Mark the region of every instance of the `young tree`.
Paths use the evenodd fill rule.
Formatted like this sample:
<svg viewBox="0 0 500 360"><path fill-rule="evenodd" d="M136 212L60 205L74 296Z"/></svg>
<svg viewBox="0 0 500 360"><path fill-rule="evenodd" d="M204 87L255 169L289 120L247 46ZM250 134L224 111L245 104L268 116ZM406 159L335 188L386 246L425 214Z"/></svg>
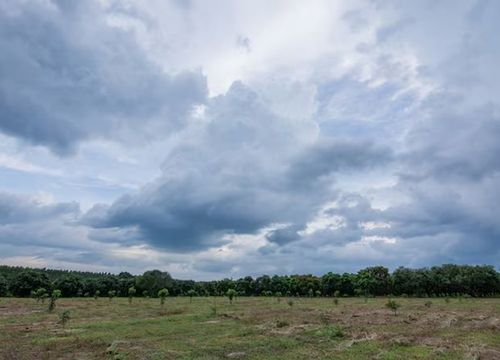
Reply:
<svg viewBox="0 0 500 360"><path fill-rule="evenodd" d="M228 289L226 294L230 302L231 305L232 303L234 298L235 298L237 294L236 290L232 289Z"/></svg>
<svg viewBox="0 0 500 360"><path fill-rule="evenodd" d="M168 290L165 288L162 289L158 291L158 296L160 299L160 303L163 308L165 301L166 298L169 294Z"/></svg>
<svg viewBox="0 0 500 360"><path fill-rule="evenodd" d="M46 289L44 288L39 288L33 294L37 302L43 301L41 302L43 303L45 299L46 298L48 297L48 293Z"/></svg>
<svg viewBox="0 0 500 360"><path fill-rule="evenodd" d="M394 300L393 299L389 299L385 306L393 311L395 316L397 315L397 310L401 305Z"/></svg>
<svg viewBox="0 0 500 360"><path fill-rule="evenodd" d="M48 311L51 312L55 309L56 305L56 300L61 297L61 291L57 289L56 289L54 290L53 290L51 295L49 299L49 302Z"/></svg>
<svg viewBox="0 0 500 360"><path fill-rule="evenodd" d="M65 328L65 326L70 319L70 311L68 310L64 310L60 315L60 323L61 323L63 328Z"/></svg>
<svg viewBox="0 0 500 360"><path fill-rule="evenodd" d="M96 301L99 297L101 295L100 290L96 290L94 294L94 298Z"/></svg>
<svg viewBox="0 0 500 360"><path fill-rule="evenodd" d="M136 293L136 291L135 287L130 287L128 290L128 296L129 302L131 305L132 301L132 300Z"/></svg>
<svg viewBox="0 0 500 360"><path fill-rule="evenodd" d="M108 292L108 296L110 302L116 295L116 291L114 290L110 290Z"/></svg>
<svg viewBox="0 0 500 360"><path fill-rule="evenodd" d="M187 295L188 295L190 299L190 303L192 303L192 298L197 295L195 290L191 289L187 291Z"/></svg>

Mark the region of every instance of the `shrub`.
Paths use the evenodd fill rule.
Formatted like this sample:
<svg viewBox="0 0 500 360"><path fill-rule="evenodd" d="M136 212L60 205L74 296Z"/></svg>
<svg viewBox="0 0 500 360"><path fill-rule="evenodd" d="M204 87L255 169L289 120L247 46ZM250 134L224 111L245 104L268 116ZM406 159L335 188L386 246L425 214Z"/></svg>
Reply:
<svg viewBox="0 0 500 360"><path fill-rule="evenodd" d="M281 328L289 326L289 323L283 320L278 320L276 323L276 327L279 328Z"/></svg>
<svg viewBox="0 0 500 360"><path fill-rule="evenodd" d="M148 298L149 296L149 294L147 290L144 290L142 293L143 297Z"/></svg>
<svg viewBox="0 0 500 360"><path fill-rule="evenodd" d="M431 301L427 301L424 303L425 307L430 308L432 304L432 302Z"/></svg>
<svg viewBox="0 0 500 360"><path fill-rule="evenodd" d="M101 295L100 290L96 290L94 294L94 298L96 301L99 297Z"/></svg>
<svg viewBox="0 0 500 360"><path fill-rule="evenodd" d="M319 318L320 323L324 325L328 325L330 322L330 320L327 314L325 313L320 313Z"/></svg>
<svg viewBox="0 0 500 360"><path fill-rule="evenodd" d="M447 297L444 298L444 299L447 304L450 303L450 299Z"/></svg>
<svg viewBox="0 0 500 360"><path fill-rule="evenodd" d="M163 308L165 301L166 298L169 294L168 290L165 288L162 289L158 291L158 296L160 299L160 303Z"/></svg>
<svg viewBox="0 0 500 360"><path fill-rule="evenodd" d="M339 325L328 325L322 330L320 330L320 334L324 335L330 339L332 340L337 339L339 339L345 337L345 332L343 327Z"/></svg>
<svg viewBox="0 0 500 360"><path fill-rule="evenodd" d="M295 302L291 299L289 299L288 298L287 303L289 306L289 307L293 307L294 303Z"/></svg>
<svg viewBox="0 0 500 360"><path fill-rule="evenodd" d="M336 306L340 303L339 302L338 298L334 298L333 301Z"/></svg>
<svg viewBox="0 0 500 360"><path fill-rule="evenodd" d="M333 295L334 295L335 299L336 298L340 297L340 291L338 290L336 290Z"/></svg>
<svg viewBox="0 0 500 360"><path fill-rule="evenodd" d="M394 312L394 315L397 315L397 310L401 305L394 300L393 299L389 299L385 306L390 309Z"/></svg>
<svg viewBox="0 0 500 360"><path fill-rule="evenodd" d="M116 291L114 290L110 290L108 292L108 296L110 302L116 295Z"/></svg>

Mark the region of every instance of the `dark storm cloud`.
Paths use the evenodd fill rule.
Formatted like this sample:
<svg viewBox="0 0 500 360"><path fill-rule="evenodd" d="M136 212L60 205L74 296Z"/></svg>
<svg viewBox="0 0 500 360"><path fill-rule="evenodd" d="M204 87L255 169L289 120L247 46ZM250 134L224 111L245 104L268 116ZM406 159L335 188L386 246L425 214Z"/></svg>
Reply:
<svg viewBox="0 0 500 360"><path fill-rule="evenodd" d="M292 223L297 229L303 226L334 193L331 188L331 181L320 182L321 177L330 177L337 171L356 171L386 164L391 158L390 150L371 143L327 140L312 144L300 144L298 126L311 127L313 123L298 125L293 121L278 116L269 110L254 91L240 83L235 83L226 95L215 98L206 111L210 124L199 133L193 134L167 157L163 166L164 176L137 194L123 197L109 206L96 206L85 215L82 221L96 228L135 227L143 239L156 246L179 251L192 251L224 244L223 235L236 233L241 234L253 233L272 223ZM276 230L269 240L280 243L291 241L292 232L285 235L286 230Z"/></svg>
<svg viewBox="0 0 500 360"><path fill-rule="evenodd" d="M91 1L79 2L20 3L9 2L0 7L0 46L2 53L0 60L0 130L33 144L46 146L58 154L72 153L80 141L96 137L109 138L131 142L144 141L181 126L193 105L204 102L207 94L205 78L199 73L183 73L176 75L168 75L150 61L135 41L134 32L110 26L107 22L106 14L100 5Z"/></svg>

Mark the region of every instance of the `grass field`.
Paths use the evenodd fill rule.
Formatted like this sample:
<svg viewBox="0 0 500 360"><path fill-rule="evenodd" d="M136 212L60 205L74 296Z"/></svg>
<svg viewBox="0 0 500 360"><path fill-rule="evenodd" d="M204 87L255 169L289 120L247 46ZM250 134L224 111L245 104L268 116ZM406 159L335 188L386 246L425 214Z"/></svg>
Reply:
<svg viewBox="0 0 500 360"><path fill-rule="evenodd" d="M135 298L131 305L126 298L75 299L59 299L54 313L47 313L47 304L37 303L31 299L4 298L0 300L0 359L7 359L243 359L500 359L500 299L450 299L448 303L443 299L396 299L402 305L396 316L385 305L387 298L341 298L336 306L332 298L294 298L292 307L284 297L279 303L276 298L238 298L231 306L226 298L192 298L168 298L163 309L157 299ZM64 328L59 321L60 313L69 309L71 318ZM424 304L429 301L433 302L428 307Z"/></svg>

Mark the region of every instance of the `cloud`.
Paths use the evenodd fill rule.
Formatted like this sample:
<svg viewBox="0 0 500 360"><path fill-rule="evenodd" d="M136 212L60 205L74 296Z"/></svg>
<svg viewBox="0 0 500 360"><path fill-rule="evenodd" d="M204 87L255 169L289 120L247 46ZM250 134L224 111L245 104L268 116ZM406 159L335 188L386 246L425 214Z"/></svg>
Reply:
<svg viewBox="0 0 500 360"><path fill-rule="evenodd" d="M134 227L143 239L155 246L176 251L192 251L223 245L225 234L250 234L274 223L292 223L296 226L302 226L335 192L331 187L331 182L337 171L357 171L386 164L390 160L391 154L389 149L369 143L360 143L327 139L317 142L314 135L315 123L310 120L300 120L282 117L272 112L256 92L241 83L235 83L225 95L214 98L208 105L206 111L206 126L188 134L186 139L168 155L163 165L163 176L147 186L137 194L124 196L109 206L97 205L83 217L83 222L97 228L111 228ZM281 230L269 236L275 240Z"/></svg>
<svg viewBox="0 0 500 360"><path fill-rule="evenodd" d="M189 113L194 105L205 102L207 92L206 81L202 73L186 71L171 75L164 73L160 66L151 61L136 40L133 31L113 26L106 8L97 2L89 1L84 3L74 4L63 2L5 3L0 12L0 45L4 52L0 60L0 131L35 145L42 145L61 155L72 154L81 141L96 138L112 139L132 144L157 139L159 135L164 136L184 126Z"/></svg>

